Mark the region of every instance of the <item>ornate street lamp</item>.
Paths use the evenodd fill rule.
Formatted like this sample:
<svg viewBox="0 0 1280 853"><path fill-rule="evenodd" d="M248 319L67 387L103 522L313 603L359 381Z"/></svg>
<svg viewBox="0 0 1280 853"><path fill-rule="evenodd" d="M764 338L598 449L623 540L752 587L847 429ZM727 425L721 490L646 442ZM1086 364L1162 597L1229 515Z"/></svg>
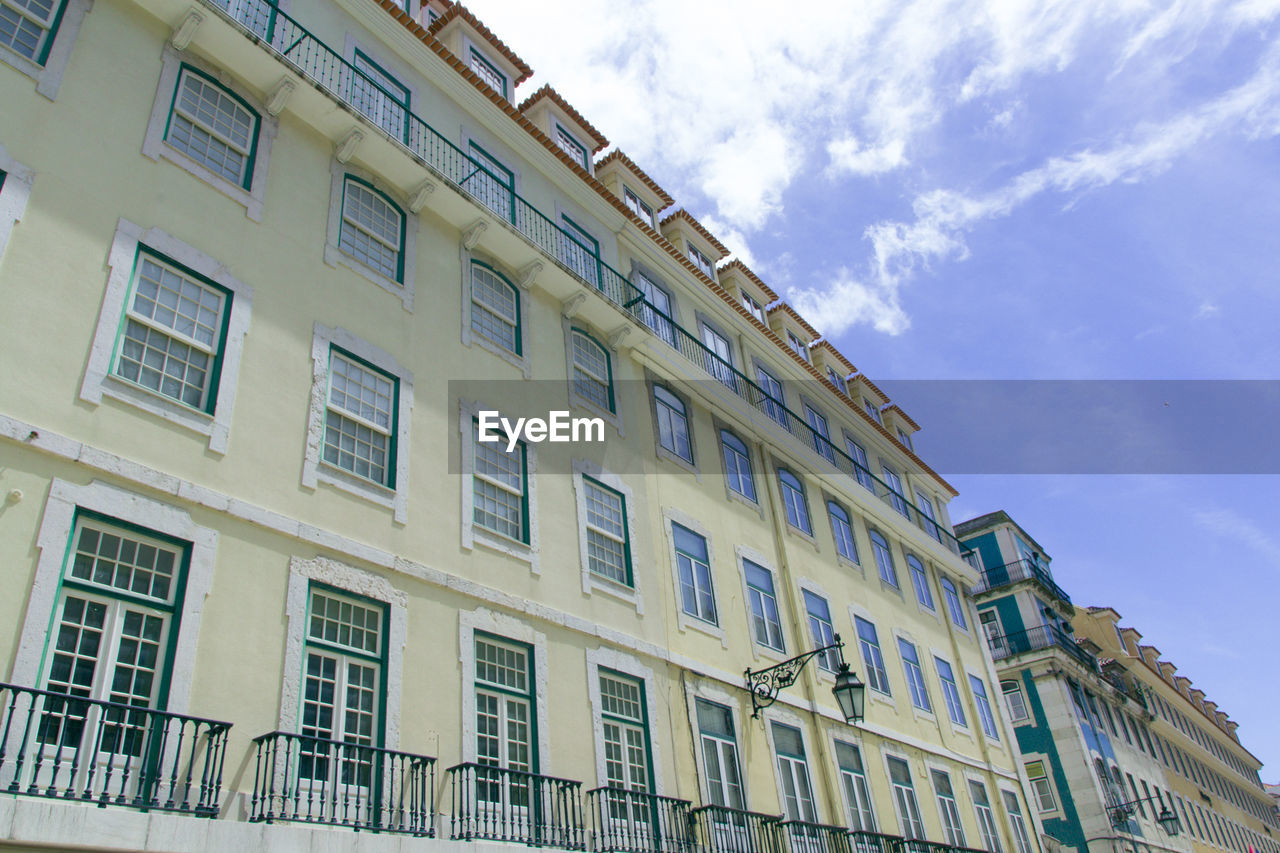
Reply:
<svg viewBox="0 0 1280 853"><path fill-rule="evenodd" d="M752 718L758 718L760 710L773 704L781 690L792 685L806 664L816 656L835 650L838 658L839 666L832 692L847 724L855 724L864 718L865 700L865 686L851 670L843 655L843 643L838 635L834 635L834 643L802 654L774 666L754 672L749 668L744 673L746 684L752 698Z"/></svg>
<svg viewBox="0 0 1280 853"><path fill-rule="evenodd" d="M1133 806L1139 803L1149 803L1157 799L1154 795L1111 806L1109 810L1113 827L1121 829L1132 816L1134 811ZM1168 805L1161 800L1161 810L1155 820L1169 837L1176 837L1180 831L1180 820Z"/></svg>

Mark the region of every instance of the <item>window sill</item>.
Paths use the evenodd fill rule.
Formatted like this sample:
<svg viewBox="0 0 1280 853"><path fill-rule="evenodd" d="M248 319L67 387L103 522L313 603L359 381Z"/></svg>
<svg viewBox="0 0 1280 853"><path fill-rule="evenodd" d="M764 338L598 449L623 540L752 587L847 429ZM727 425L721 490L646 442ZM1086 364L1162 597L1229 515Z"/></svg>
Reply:
<svg viewBox="0 0 1280 853"><path fill-rule="evenodd" d="M728 648L726 636L723 628L715 624L707 622L680 609L678 613L678 625L681 631L692 629L719 640L724 648Z"/></svg>
<svg viewBox="0 0 1280 853"><path fill-rule="evenodd" d="M218 424L213 415L187 406L164 395L120 377L113 372L103 378L101 385L102 394L132 406L203 436L207 436L209 450L221 456L225 454L228 436L227 431Z"/></svg>
<svg viewBox="0 0 1280 853"><path fill-rule="evenodd" d="M583 593L589 595L598 592L633 606L638 615L644 614L643 598L638 590L592 572L588 569L584 573Z"/></svg>
<svg viewBox="0 0 1280 853"><path fill-rule="evenodd" d="M701 479L700 473L694 463L661 445L659 443L656 448L656 455L659 460L664 460L677 466L694 475L700 483Z"/></svg>
<svg viewBox="0 0 1280 853"><path fill-rule="evenodd" d="M788 533L805 542L812 546L815 552L819 551L817 540L812 533L807 532L801 528L797 527L788 520L785 525Z"/></svg>
<svg viewBox="0 0 1280 853"><path fill-rule="evenodd" d="M865 695L875 702L886 706L892 708L896 711L896 702L894 698L891 694L885 694L869 686Z"/></svg>
<svg viewBox="0 0 1280 853"><path fill-rule="evenodd" d="M529 564L531 572L536 575L540 573L536 550L530 545L474 524L468 520L467 527L471 534L470 539L470 545L481 546L525 562Z"/></svg>
<svg viewBox="0 0 1280 853"><path fill-rule="evenodd" d="M620 414L602 408L593 402L573 391L572 378L569 378L569 404L571 408L576 408L589 415L600 418L606 423L612 425L619 438L626 438Z"/></svg>
<svg viewBox="0 0 1280 853"><path fill-rule="evenodd" d="M405 521L397 504L400 493L396 490L362 478L321 459L316 468L316 477L317 481L364 499L381 507L392 510L395 514L395 521L401 524Z"/></svg>
<svg viewBox="0 0 1280 853"><path fill-rule="evenodd" d="M202 164L171 147L163 139L156 150L144 150L144 154L155 160L166 160L246 208L246 215L257 223L262 220L263 202L243 187L215 174Z"/></svg>
<svg viewBox="0 0 1280 853"><path fill-rule="evenodd" d="M728 500L738 503L750 509L763 516L763 510L758 501L753 500L729 487L726 481L726 496Z"/></svg>
<svg viewBox="0 0 1280 853"><path fill-rule="evenodd" d="M900 586L895 585L887 581L885 581L883 577L880 577L881 588L892 593L905 601L905 597Z"/></svg>
<svg viewBox="0 0 1280 853"><path fill-rule="evenodd" d="M410 313L414 311L414 292L412 287L406 287L404 283L387 277L365 266L332 244L326 244L324 252L324 262L331 267L343 267L400 299L403 309Z"/></svg>

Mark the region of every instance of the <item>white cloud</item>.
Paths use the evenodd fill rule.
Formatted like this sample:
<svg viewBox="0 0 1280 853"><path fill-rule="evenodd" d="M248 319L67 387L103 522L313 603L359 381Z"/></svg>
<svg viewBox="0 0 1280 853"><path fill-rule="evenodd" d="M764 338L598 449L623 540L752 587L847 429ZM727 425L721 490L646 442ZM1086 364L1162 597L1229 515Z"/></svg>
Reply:
<svg viewBox="0 0 1280 853"><path fill-rule="evenodd" d="M1196 524L1219 537L1233 543L1246 545L1273 564L1276 569L1280 570L1280 541L1250 520L1231 510L1219 509L1194 512L1193 517Z"/></svg>
<svg viewBox="0 0 1280 853"><path fill-rule="evenodd" d="M906 164L905 145L902 140L895 140L873 147L863 146L855 136L848 135L828 142L826 150L830 159L829 174L846 173L856 175L874 175L889 171Z"/></svg>

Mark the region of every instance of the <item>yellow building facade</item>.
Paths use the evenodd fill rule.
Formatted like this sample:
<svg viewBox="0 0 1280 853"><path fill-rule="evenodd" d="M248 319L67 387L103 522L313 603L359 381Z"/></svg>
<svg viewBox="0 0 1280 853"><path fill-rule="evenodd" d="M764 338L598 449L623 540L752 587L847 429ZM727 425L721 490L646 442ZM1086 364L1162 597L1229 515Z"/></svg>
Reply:
<svg viewBox="0 0 1280 853"><path fill-rule="evenodd" d="M463 6L308 0L0 0L0 288L12 298L0 316L0 561L5 571L0 607L0 846L100 849L391 849L514 842L571 850L914 853L959 848L1037 853L1039 832L968 591L978 579L953 538L946 506L955 492L910 449L917 425L876 386L683 209L619 150L550 87L515 100L531 69ZM834 643L765 706L759 710L744 676ZM534 430L486 435L490 418L553 417L558 411L584 428L577 440L547 442ZM848 725L832 693L843 657L866 685L865 719Z"/></svg>

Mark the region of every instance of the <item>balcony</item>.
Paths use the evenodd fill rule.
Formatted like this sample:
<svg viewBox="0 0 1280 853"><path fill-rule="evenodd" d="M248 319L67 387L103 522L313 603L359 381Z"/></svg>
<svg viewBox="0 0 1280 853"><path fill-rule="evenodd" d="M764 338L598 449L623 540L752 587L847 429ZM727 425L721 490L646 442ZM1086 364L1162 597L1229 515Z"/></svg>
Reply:
<svg viewBox="0 0 1280 853"><path fill-rule="evenodd" d="M299 822L434 837L435 758L354 743L276 731L255 738L255 772L250 821L257 822Z"/></svg>
<svg viewBox="0 0 1280 853"><path fill-rule="evenodd" d="M448 769L451 785L450 837L457 840L490 840L585 851L585 834L580 794L582 782L473 763L462 763Z"/></svg>
<svg viewBox="0 0 1280 853"><path fill-rule="evenodd" d="M224 754L230 723L171 713L138 706L72 696L0 682L0 792L139 809L174 812L209 817L219 814Z"/></svg>
<svg viewBox="0 0 1280 853"><path fill-rule="evenodd" d="M594 836L594 849L600 853L689 853L693 847L690 831L690 805L688 801L614 787L600 787L587 792L589 808L593 816Z"/></svg>
<svg viewBox="0 0 1280 853"><path fill-rule="evenodd" d="M1083 666L1091 671L1098 671L1097 659L1091 654L1078 646L1074 639L1059 628L1047 626L1041 626L1010 634L989 636L988 643L993 660L997 661L1025 653L1029 651L1058 647L1065 651Z"/></svg>
<svg viewBox="0 0 1280 853"><path fill-rule="evenodd" d="M853 853L848 830L842 827L799 821L788 820L779 824L786 853Z"/></svg>
<svg viewBox="0 0 1280 853"><path fill-rule="evenodd" d="M973 590L974 596L1000 587L1026 580L1035 580L1048 592L1059 600L1071 605L1071 599L1052 579L1047 570L1033 561L1022 559L983 572L980 578L980 582Z"/></svg>
<svg viewBox="0 0 1280 853"><path fill-rule="evenodd" d="M902 839L897 836L865 831L850 831L849 836L853 853L897 853L897 848Z"/></svg>
<svg viewBox="0 0 1280 853"><path fill-rule="evenodd" d="M693 809L690 813L690 821L696 842L703 853L784 853L779 828L781 818L727 807L710 805Z"/></svg>

